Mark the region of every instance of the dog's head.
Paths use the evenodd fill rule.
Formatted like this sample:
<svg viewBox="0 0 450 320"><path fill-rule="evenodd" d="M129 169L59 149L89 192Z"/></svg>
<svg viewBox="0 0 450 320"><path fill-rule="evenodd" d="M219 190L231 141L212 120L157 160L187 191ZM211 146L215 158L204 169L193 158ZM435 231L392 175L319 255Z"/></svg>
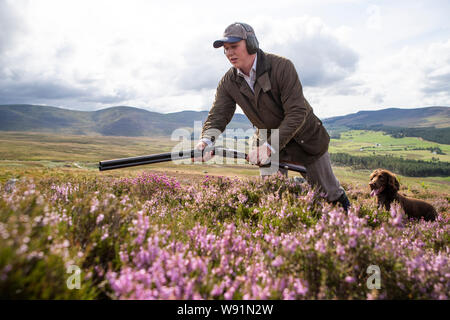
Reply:
<svg viewBox="0 0 450 320"><path fill-rule="evenodd" d="M376 196L384 192L394 194L396 194L400 188L399 183L395 175L391 172L387 170L383 169L374 170L370 176L370 180L369 185L372 191L370 196Z"/></svg>

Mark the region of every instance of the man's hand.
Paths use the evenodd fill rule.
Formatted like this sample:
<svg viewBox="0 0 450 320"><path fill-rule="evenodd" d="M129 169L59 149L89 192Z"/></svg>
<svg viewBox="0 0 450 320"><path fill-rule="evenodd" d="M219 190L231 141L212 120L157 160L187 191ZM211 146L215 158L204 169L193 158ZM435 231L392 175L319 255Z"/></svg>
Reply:
<svg viewBox="0 0 450 320"><path fill-rule="evenodd" d="M192 158L192 162L205 162L209 160L213 157L213 151L203 152L203 157L198 157ZM199 150L202 151L208 146L206 142L202 141L201 141L196 145L195 150Z"/></svg>
<svg viewBox="0 0 450 320"><path fill-rule="evenodd" d="M269 162L271 154L271 148L266 145L262 145L264 146L257 147L256 149L252 149L250 153L248 154L247 159L250 163L258 165L258 166L266 164Z"/></svg>

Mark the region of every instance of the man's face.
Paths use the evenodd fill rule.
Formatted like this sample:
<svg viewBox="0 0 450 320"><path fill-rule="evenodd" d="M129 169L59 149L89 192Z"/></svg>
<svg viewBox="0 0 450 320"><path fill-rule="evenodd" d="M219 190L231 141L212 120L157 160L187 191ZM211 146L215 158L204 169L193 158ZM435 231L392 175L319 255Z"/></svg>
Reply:
<svg viewBox="0 0 450 320"><path fill-rule="evenodd" d="M226 56L230 62L234 67L242 70L243 68L247 67L252 60L252 55L248 54L246 47L246 44L245 40L241 40L241 41L233 43L224 43L224 52Z"/></svg>

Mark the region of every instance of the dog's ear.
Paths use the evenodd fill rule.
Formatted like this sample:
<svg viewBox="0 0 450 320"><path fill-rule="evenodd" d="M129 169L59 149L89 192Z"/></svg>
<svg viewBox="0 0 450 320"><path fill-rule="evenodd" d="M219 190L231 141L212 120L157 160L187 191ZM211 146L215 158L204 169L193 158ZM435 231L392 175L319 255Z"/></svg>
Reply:
<svg viewBox="0 0 450 320"><path fill-rule="evenodd" d="M389 179L388 182L389 185L392 190L399 191L400 187L399 182L396 177L396 176L392 174L388 174Z"/></svg>
<svg viewBox="0 0 450 320"><path fill-rule="evenodd" d="M380 173L380 169L375 169L377 170L374 170L371 174L369 178L371 180Z"/></svg>

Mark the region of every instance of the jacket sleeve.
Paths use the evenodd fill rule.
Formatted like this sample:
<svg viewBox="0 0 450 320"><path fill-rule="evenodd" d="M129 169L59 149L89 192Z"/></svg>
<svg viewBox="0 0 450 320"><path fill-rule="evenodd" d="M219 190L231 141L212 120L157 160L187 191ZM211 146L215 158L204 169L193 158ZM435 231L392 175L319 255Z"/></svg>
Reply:
<svg viewBox="0 0 450 320"><path fill-rule="evenodd" d="M201 138L205 138L209 139L213 142L217 139L220 134L224 131L226 127L233 117L234 113L236 109L236 102L231 96L226 89L228 80L227 73L221 80L218 85L216 92L215 99L212 107L209 112L208 116L203 126Z"/></svg>
<svg viewBox="0 0 450 320"><path fill-rule="evenodd" d="M280 64L273 72L276 72L275 76L278 82L278 87L280 91L280 96L284 113L284 118L279 127L279 144L278 149L275 143L270 140L270 144L277 149L282 150L289 142L302 128L305 124L308 116L311 112L311 108L304 98L301 82L293 64L290 60L285 59Z"/></svg>

